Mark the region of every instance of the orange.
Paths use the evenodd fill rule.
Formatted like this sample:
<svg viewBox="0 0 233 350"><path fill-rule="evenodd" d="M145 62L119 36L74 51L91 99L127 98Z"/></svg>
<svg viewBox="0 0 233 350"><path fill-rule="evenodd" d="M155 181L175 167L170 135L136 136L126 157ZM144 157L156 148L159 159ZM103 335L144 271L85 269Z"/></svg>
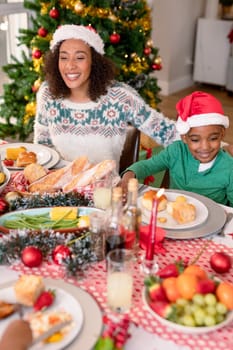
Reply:
<svg viewBox="0 0 233 350"><path fill-rule="evenodd" d="M168 277L163 280L162 285L164 289L168 300L172 302L175 302L179 297L180 299L180 295L177 288L176 281L177 278L175 277Z"/></svg>
<svg viewBox="0 0 233 350"><path fill-rule="evenodd" d="M226 306L228 310L233 310L233 284L228 282L221 282L218 286L216 290L216 295L219 301L222 303Z"/></svg>
<svg viewBox="0 0 233 350"><path fill-rule="evenodd" d="M185 273L192 274L199 278L200 279L206 279L208 277L206 272L199 266L197 265L190 265L182 272Z"/></svg>
<svg viewBox="0 0 233 350"><path fill-rule="evenodd" d="M198 277L192 274L186 273L181 273L177 278L176 284L177 286L178 291L183 298L189 300L191 300L196 292L197 292L198 278Z"/></svg>

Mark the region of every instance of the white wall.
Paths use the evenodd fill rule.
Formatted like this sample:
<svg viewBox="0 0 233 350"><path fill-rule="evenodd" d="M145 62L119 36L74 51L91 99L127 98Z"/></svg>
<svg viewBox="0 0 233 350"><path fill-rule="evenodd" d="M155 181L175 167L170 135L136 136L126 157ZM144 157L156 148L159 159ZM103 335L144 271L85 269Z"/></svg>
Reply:
<svg viewBox="0 0 233 350"><path fill-rule="evenodd" d="M192 77L194 50L195 46L195 39L197 19L204 16L206 2L211 0L154 0L152 7L152 29L153 27L152 38L155 46L159 48L159 52L162 58L163 70L155 72L155 75L158 79L158 83L162 90L161 93L164 95L168 95L172 93L183 89L192 85L193 83Z"/></svg>

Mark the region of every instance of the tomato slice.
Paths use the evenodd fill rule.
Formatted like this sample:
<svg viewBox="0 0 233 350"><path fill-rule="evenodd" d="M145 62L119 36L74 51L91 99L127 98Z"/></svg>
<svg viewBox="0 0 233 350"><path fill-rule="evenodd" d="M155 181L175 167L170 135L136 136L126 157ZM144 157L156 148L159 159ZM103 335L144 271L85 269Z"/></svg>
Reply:
<svg viewBox="0 0 233 350"><path fill-rule="evenodd" d="M3 162L5 166L13 166L14 164L14 160L8 159L4 159Z"/></svg>

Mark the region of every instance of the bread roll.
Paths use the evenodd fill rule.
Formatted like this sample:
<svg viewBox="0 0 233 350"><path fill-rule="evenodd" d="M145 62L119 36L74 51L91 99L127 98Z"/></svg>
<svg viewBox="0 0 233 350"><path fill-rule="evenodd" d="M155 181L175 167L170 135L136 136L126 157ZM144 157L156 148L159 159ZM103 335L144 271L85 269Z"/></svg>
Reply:
<svg viewBox="0 0 233 350"><path fill-rule="evenodd" d="M25 151L20 153L19 154L16 161L16 166L20 167L24 167L32 163L36 163L37 161L37 157L35 153L33 152L29 152Z"/></svg>
<svg viewBox="0 0 233 350"><path fill-rule="evenodd" d="M18 302L26 306L33 306L38 297L42 292L45 288L42 277L41 276L29 275L22 275L22 277L21 275L16 283L15 282L14 288L16 299Z"/></svg>
<svg viewBox="0 0 233 350"><path fill-rule="evenodd" d="M47 170L41 165L37 163L33 163L31 164L30 164L25 167L23 172L26 179L29 183L30 184L40 179L46 175L47 175Z"/></svg>
<svg viewBox="0 0 233 350"><path fill-rule="evenodd" d="M179 224L183 224L191 222L195 220L196 216L196 209L194 205L190 203L186 202L181 202L177 201L179 202L173 202L172 205L172 216Z"/></svg>
<svg viewBox="0 0 233 350"><path fill-rule="evenodd" d="M153 199L156 195L158 191L154 190L149 190L143 194L141 202L143 207L150 211L152 210ZM165 194L164 194L160 196L158 200L158 211L162 211L166 209L168 200Z"/></svg>

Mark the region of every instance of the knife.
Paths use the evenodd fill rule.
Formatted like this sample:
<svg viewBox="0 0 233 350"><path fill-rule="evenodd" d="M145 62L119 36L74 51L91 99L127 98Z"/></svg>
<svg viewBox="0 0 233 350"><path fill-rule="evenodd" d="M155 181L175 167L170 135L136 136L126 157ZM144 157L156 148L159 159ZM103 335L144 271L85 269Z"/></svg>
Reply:
<svg viewBox="0 0 233 350"><path fill-rule="evenodd" d="M68 325L72 322L72 318L71 320L67 320L59 323L55 325L34 339L30 347L32 347L36 344L48 338L54 334L55 333L59 331L63 328Z"/></svg>

